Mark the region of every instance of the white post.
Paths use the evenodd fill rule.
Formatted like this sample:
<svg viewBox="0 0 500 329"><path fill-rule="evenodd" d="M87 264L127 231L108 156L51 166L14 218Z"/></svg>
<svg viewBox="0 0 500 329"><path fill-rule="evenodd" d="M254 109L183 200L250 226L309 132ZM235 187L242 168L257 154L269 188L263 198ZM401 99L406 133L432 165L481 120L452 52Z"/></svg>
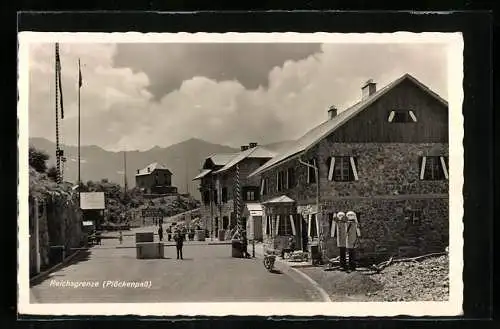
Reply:
<svg viewBox="0 0 500 329"><path fill-rule="evenodd" d="M35 265L37 275L39 272L40 274L41 260L40 251L39 230L39 208L38 201L35 197L34 200L34 216L34 223L35 245L35 254L36 260Z"/></svg>

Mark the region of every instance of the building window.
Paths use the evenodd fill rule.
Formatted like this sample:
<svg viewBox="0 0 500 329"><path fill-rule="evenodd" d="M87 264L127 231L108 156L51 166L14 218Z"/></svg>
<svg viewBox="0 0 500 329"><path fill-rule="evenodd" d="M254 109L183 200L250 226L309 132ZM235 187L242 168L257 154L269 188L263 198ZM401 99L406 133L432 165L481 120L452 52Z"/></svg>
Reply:
<svg viewBox="0 0 500 329"><path fill-rule="evenodd" d="M419 163L420 161L420 180L443 180L448 179L448 157L440 156L425 156L420 158Z"/></svg>
<svg viewBox="0 0 500 329"><path fill-rule="evenodd" d="M222 227L224 230L227 230L229 226L229 217L225 216L223 216L223 220Z"/></svg>
<svg viewBox="0 0 500 329"><path fill-rule="evenodd" d="M277 224L276 226L277 228L277 232L276 230L277 235L281 235L284 236L289 235L293 235L293 231L289 217L290 216L283 215L279 215L281 216L277 216L276 220Z"/></svg>
<svg viewBox="0 0 500 329"><path fill-rule="evenodd" d="M357 157L347 156L335 156L329 158L329 162L330 162L328 178L330 180L341 182L355 181L358 180L358 166Z"/></svg>
<svg viewBox="0 0 500 329"><path fill-rule="evenodd" d="M244 187L242 191L243 191L243 201L254 201L258 200L258 188L249 186L248 187Z"/></svg>
<svg viewBox="0 0 500 329"><path fill-rule="evenodd" d="M390 111L388 117L388 122L393 123L408 123L417 122L417 120L416 116L414 112L410 110L399 110L397 111Z"/></svg>
<svg viewBox="0 0 500 329"><path fill-rule="evenodd" d="M212 190L213 198L213 200L214 204L218 204L218 194L216 190Z"/></svg>
<svg viewBox="0 0 500 329"><path fill-rule="evenodd" d="M205 205L209 204L210 202L210 192L208 191L204 191L203 194L203 201Z"/></svg>
<svg viewBox="0 0 500 329"><path fill-rule="evenodd" d="M316 167L316 163L317 163L315 159L312 159L307 162L307 163L311 165L311 166L307 166L307 181L309 184L313 184L316 183L317 179L316 174L316 170L314 167ZM313 167L311 167L312 165Z"/></svg>
<svg viewBox="0 0 500 329"><path fill-rule="evenodd" d="M422 217L422 211L420 210L409 209L411 210L406 210L405 216L405 220L409 223L413 225L420 225Z"/></svg>
<svg viewBox="0 0 500 329"><path fill-rule="evenodd" d="M227 187L223 187L221 193L222 204L223 203L227 203L228 200L226 199L228 198L227 193Z"/></svg>
<svg viewBox="0 0 500 329"><path fill-rule="evenodd" d="M278 172L277 173L277 191L283 191L285 188L286 172L284 171L280 171Z"/></svg>
<svg viewBox="0 0 500 329"><path fill-rule="evenodd" d="M267 195L268 193L268 179L266 178L262 178L261 181L261 189L260 191L261 195Z"/></svg>
<svg viewBox="0 0 500 329"><path fill-rule="evenodd" d="M292 167L291 167L287 169L286 186L287 189L294 188L296 184L295 175L295 169Z"/></svg>

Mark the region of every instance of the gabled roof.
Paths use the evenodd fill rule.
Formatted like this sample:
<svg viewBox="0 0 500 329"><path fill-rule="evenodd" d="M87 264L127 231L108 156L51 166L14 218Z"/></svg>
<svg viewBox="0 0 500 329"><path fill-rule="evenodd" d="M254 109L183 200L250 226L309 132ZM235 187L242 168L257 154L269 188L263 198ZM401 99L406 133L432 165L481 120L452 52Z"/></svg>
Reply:
<svg viewBox="0 0 500 329"><path fill-rule="evenodd" d="M199 174L195 177L194 176L193 180L197 180L202 178L212 171L213 170L207 169L204 170Z"/></svg>
<svg viewBox="0 0 500 329"><path fill-rule="evenodd" d="M276 197L271 199L264 202L261 203L263 204L282 203L293 203L296 201L292 199L285 195L281 195L283 196Z"/></svg>
<svg viewBox="0 0 500 329"><path fill-rule="evenodd" d="M214 173L220 173L225 171L231 168L243 160L247 158L258 158L269 159L277 155L277 153L260 146L257 146L246 150L239 153L234 157L223 167Z"/></svg>
<svg viewBox="0 0 500 329"><path fill-rule="evenodd" d="M210 159L214 164L216 166L223 166L225 165L239 153L232 153L224 154L220 153L218 154L213 154L207 157L206 160Z"/></svg>
<svg viewBox="0 0 500 329"><path fill-rule="evenodd" d="M298 139L296 143L283 150L276 156L267 162L249 175L251 177L262 173L268 170L282 162L292 157L300 154L311 148L362 111L366 109L377 100L402 82L408 79L443 105L448 106L447 102L437 94L432 91L426 86L409 74L406 74L375 92L374 94L360 101L352 106L341 112L335 117L326 121L307 132L305 135Z"/></svg>
<svg viewBox="0 0 500 329"><path fill-rule="evenodd" d="M150 164L144 168L138 171L140 172L135 175L138 176L151 174L154 170L166 170L170 173L171 173L170 171L165 165L159 164L155 162L155 163ZM149 167L149 171L148 169Z"/></svg>

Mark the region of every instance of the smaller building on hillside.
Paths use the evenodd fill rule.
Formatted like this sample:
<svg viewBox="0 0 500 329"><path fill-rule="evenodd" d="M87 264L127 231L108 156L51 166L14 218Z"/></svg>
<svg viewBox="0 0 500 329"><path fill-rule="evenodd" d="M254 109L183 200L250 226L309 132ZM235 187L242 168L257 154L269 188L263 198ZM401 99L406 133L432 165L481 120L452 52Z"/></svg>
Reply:
<svg viewBox="0 0 500 329"><path fill-rule="evenodd" d="M172 174L170 170L163 165L156 163L152 163L144 168L137 171L135 177L136 182L136 186L141 189L148 194L177 194L177 187L172 186L171 183Z"/></svg>

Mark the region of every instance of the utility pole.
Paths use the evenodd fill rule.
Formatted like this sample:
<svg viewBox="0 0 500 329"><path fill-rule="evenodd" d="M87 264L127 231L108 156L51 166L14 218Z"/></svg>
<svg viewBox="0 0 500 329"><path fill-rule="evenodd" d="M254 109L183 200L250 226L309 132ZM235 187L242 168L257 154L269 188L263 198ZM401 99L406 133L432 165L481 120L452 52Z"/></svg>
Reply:
<svg viewBox="0 0 500 329"><path fill-rule="evenodd" d="M126 151L124 151L124 181L124 185L125 193L127 193L128 189L127 179L127 175L126 158Z"/></svg>
<svg viewBox="0 0 500 329"><path fill-rule="evenodd" d="M59 134L59 113L58 109L59 105L59 76L60 64L59 59L60 61L59 54L59 43L56 43L55 46L55 120L56 142L56 158L57 180L56 178L57 183L61 183L61 166L60 155Z"/></svg>
<svg viewBox="0 0 500 329"><path fill-rule="evenodd" d="M81 73L80 58L78 61L79 76L78 79L78 188L79 194L80 196L81 186L81 134L81 99L80 92L82 85L82 77Z"/></svg>

